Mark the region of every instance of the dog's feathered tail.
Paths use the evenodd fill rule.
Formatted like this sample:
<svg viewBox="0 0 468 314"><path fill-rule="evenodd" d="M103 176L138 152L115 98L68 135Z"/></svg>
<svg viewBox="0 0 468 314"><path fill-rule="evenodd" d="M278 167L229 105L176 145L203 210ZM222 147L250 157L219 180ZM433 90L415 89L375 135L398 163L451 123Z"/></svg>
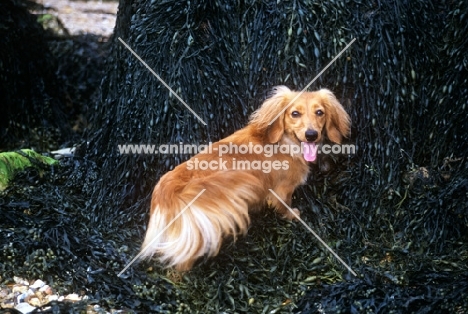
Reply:
<svg viewBox="0 0 468 314"><path fill-rule="evenodd" d="M152 209L145 239L142 245L141 258L150 258L155 254L163 264L181 271L190 269L199 257L217 255L222 242L223 236L233 236L235 240L237 235L246 233L250 222L248 208L264 199L259 178L247 173L234 171L228 174L224 172L217 172L209 177L194 179L186 183L180 182L181 186L174 186L174 181L166 181L163 175L154 192L151 205ZM185 210L170 226L169 223L183 210ZM188 206L203 189L206 189L192 204Z"/></svg>

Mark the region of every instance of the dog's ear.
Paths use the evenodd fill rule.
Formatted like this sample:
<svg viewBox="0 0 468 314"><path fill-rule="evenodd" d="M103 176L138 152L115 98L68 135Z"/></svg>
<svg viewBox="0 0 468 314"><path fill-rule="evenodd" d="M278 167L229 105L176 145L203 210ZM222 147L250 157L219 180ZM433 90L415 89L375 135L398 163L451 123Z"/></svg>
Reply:
<svg viewBox="0 0 468 314"><path fill-rule="evenodd" d="M343 137L348 137L350 133L350 118L349 116L332 92L326 89L319 90L324 95L323 100L327 109L327 120L325 126L326 132L329 140L335 143L340 144Z"/></svg>
<svg viewBox="0 0 468 314"><path fill-rule="evenodd" d="M267 130L267 135L269 143L275 143L279 142L284 133L284 112L282 112L273 122L269 127Z"/></svg>
<svg viewBox="0 0 468 314"><path fill-rule="evenodd" d="M264 133L270 143L277 143L283 135L284 131L284 115L285 109L292 97L293 92L288 88L284 86L278 86L273 89L273 93L269 98L265 100L261 107L252 114L250 118L250 124L254 126L258 131Z"/></svg>

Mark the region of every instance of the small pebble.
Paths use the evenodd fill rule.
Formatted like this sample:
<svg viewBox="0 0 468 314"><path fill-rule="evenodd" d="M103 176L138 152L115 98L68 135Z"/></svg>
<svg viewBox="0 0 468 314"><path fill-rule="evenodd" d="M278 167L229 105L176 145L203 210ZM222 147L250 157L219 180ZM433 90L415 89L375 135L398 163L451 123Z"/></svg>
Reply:
<svg viewBox="0 0 468 314"><path fill-rule="evenodd" d="M13 293L18 292L22 294L23 293L24 293L29 290L28 286L20 285L15 285L12 290Z"/></svg>
<svg viewBox="0 0 468 314"><path fill-rule="evenodd" d="M59 298L59 296L55 295L48 295L44 298L46 299L46 303L53 301L57 301Z"/></svg>
<svg viewBox="0 0 468 314"><path fill-rule="evenodd" d="M14 308L22 313L29 313L35 310L36 308L27 303L23 302L24 303L20 303L14 307Z"/></svg>
<svg viewBox="0 0 468 314"><path fill-rule="evenodd" d="M39 279L37 280L33 283L34 284L30 286L30 288L37 289L38 289L44 286L45 284L46 283Z"/></svg>
<svg viewBox="0 0 468 314"><path fill-rule="evenodd" d="M41 292L42 292L47 295L52 295L53 293L53 292L52 288L48 285L45 285L38 290Z"/></svg>
<svg viewBox="0 0 468 314"><path fill-rule="evenodd" d="M29 282L23 278L15 276L14 275L14 279L15 283L22 285L24 285L29 286Z"/></svg>
<svg viewBox="0 0 468 314"><path fill-rule="evenodd" d="M35 297L34 297L30 299L29 298L28 303L31 305L37 307L41 306L43 304L39 298Z"/></svg>
<svg viewBox="0 0 468 314"><path fill-rule="evenodd" d="M80 301L81 299L80 295L79 297L78 294L74 293L70 294L65 297L65 300L76 301Z"/></svg>

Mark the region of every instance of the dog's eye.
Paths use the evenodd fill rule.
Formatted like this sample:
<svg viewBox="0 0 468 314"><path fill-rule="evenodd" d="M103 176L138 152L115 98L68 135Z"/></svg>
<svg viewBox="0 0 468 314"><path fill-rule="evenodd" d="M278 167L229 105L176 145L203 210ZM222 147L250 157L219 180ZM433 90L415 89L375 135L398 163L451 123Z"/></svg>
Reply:
<svg viewBox="0 0 468 314"><path fill-rule="evenodd" d="M297 118L301 116L301 114L297 111L293 111L291 114L291 115L293 118Z"/></svg>
<svg viewBox="0 0 468 314"><path fill-rule="evenodd" d="M316 113L317 116L321 116L325 114L324 113L322 110L317 110Z"/></svg>

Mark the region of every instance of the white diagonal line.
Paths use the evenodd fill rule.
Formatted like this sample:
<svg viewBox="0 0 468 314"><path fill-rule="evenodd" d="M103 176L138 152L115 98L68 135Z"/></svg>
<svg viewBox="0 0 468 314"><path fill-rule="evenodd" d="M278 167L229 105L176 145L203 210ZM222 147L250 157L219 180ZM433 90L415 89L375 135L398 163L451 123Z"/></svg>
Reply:
<svg viewBox="0 0 468 314"><path fill-rule="evenodd" d="M332 59L312 81L300 92L291 100L288 104L268 125L271 125L286 109L296 100L301 96L301 94L305 92L326 70L353 44L356 39L355 37L350 43L345 46L341 52Z"/></svg>
<svg viewBox="0 0 468 314"><path fill-rule="evenodd" d="M269 189L272 194L296 217L315 237L336 257L353 275L357 277L357 274L331 249L314 231L296 214L272 189Z"/></svg>
<svg viewBox="0 0 468 314"><path fill-rule="evenodd" d="M206 126L207 124L186 104L183 99L176 94L171 88L171 87L162 80L159 75L154 72L135 52L131 49L129 45L127 45L119 36L118 39L136 58L154 75L180 102L184 104L186 108L192 112L192 114Z"/></svg>
<svg viewBox="0 0 468 314"><path fill-rule="evenodd" d="M132 259L118 275L119 278L137 259L161 236L164 231L172 225L172 223L186 211L186 209L190 207L200 195L206 191L206 189L203 189L192 201L187 204L185 208L182 209L180 213L176 215L160 233L146 246Z"/></svg>

